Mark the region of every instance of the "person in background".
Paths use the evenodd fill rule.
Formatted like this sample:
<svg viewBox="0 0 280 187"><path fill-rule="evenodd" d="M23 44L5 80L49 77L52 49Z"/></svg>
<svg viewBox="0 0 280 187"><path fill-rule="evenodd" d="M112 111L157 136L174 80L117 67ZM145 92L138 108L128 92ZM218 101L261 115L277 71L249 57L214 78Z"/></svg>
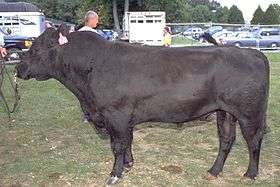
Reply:
<svg viewBox="0 0 280 187"><path fill-rule="evenodd" d="M84 22L85 20L85 25L77 31L83 32L84 31L88 31L93 32L99 34L96 30L95 28L97 27L99 17L97 13L93 11L88 11L85 15ZM84 120L83 118L84 123L88 123L90 120L89 113L85 111L83 111L84 115Z"/></svg>
<svg viewBox="0 0 280 187"><path fill-rule="evenodd" d="M163 31L163 35L164 37L162 43L162 45L166 47L170 47L171 45L172 40L171 33L172 35L170 27L168 27L166 26Z"/></svg>
<svg viewBox="0 0 280 187"><path fill-rule="evenodd" d="M89 31L94 32L98 34L96 30L95 29L97 26L99 17L97 13L93 11L88 11L85 15L85 26L78 30L79 31Z"/></svg>
<svg viewBox="0 0 280 187"><path fill-rule="evenodd" d="M3 35L2 31L0 31L0 53L2 58L6 56L7 54L6 48L3 46L5 46L4 37L4 33Z"/></svg>

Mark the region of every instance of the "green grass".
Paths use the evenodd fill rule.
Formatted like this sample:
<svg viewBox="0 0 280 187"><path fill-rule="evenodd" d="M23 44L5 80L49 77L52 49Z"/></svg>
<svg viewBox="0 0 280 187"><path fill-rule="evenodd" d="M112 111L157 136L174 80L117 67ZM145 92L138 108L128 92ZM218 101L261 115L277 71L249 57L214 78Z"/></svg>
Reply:
<svg viewBox="0 0 280 187"><path fill-rule="evenodd" d="M201 43L195 40L182 36L178 35L178 36L172 38L172 45L175 46L182 46L180 45L189 46L197 46L202 45Z"/></svg>
<svg viewBox="0 0 280 187"><path fill-rule="evenodd" d="M89 125L81 123L81 113L78 102L74 96L55 80L45 82L27 81L21 81L21 104L17 113L13 115L14 121L9 121L0 105L0 186L20 185L25 186L82 186L102 186L112 167L112 156L108 140L100 140ZM268 54L271 62L271 87L269 105L268 121L271 131L264 139L260 164L260 175L253 185L248 185L240 180L247 167L248 161L247 148L239 131L235 145L226 163L223 176L213 180L209 180L204 177L207 171L211 166L217 154L218 143L215 123L194 122L188 123L184 129L177 129L169 124L142 124L135 131L133 149L136 163L133 169L125 175L120 186L241 186L267 186L276 187L280 185L280 93L280 65L279 54ZM9 89L4 90L9 96ZM193 127L186 127L193 124Z"/></svg>
<svg viewBox="0 0 280 187"><path fill-rule="evenodd" d="M270 62L280 62L280 53L267 53L266 55L268 58Z"/></svg>

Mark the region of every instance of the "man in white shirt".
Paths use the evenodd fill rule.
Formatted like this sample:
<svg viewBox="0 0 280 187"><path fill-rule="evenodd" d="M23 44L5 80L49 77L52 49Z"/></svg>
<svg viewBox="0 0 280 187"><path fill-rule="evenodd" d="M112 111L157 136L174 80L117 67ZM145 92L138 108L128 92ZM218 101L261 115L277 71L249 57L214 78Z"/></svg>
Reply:
<svg viewBox="0 0 280 187"><path fill-rule="evenodd" d="M98 19L99 17L97 13L93 11L88 11L85 15L85 26L78 30L79 31L87 31L94 32L98 34L98 32L94 29L96 28L98 23ZM89 120L89 115L87 111L83 111L84 113L84 122L87 123L90 119Z"/></svg>
<svg viewBox="0 0 280 187"><path fill-rule="evenodd" d="M97 13L93 11L88 11L85 16L85 26L78 30L81 31L89 31L97 33L98 32L94 29L97 27L99 17Z"/></svg>

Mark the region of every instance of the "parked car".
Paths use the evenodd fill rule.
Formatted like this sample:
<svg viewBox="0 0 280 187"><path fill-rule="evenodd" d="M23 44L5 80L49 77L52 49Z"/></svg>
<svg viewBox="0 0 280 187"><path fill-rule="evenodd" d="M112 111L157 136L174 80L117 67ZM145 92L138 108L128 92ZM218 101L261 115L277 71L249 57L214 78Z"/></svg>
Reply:
<svg viewBox="0 0 280 187"><path fill-rule="evenodd" d="M223 44L223 42L225 39L226 38L231 37L235 34L233 33L235 32L224 30L220 32L218 32L212 35L212 37L216 40L218 44Z"/></svg>
<svg viewBox="0 0 280 187"><path fill-rule="evenodd" d="M261 36L280 36L280 30L276 28L263 28L261 29L260 29L254 32L255 33L260 35Z"/></svg>
<svg viewBox="0 0 280 187"><path fill-rule="evenodd" d="M219 32L223 31L223 27L221 26L214 26L209 28L204 32L206 32L213 36L214 34Z"/></svg>
<svg viewBox="0 0 280 187"><path fill-rule="evenodd" d="M103 30L99 29L96 29L97 33L101 36L107 40L116 40L118 36L118 35L115 31L107 29L101 29Z"/></svg>
<svg viewBox="0 0 280 187"><path fill-rule="evenodd" d="M35 39L33 38L28 37L19 35L10 36L10 35L8 36L4 36L5 48L6 48L10 50L12 49L17 50L26 50L30 48L32 44L32 41Z"/></svg>
<svg viewBox="0 0 280 187"><path fill-rule="evenodd" d="M186 36L192 36L199 35L203 33L203 29L199 27L191 27L189 28L183 32L183 35Z"/></svg>
<svg viewBox="0 0 280 187"><path fill-rule="evenodd" d="M239 28L238 27L238 31L245 31L249 32L250 31L250 27L248 26L243 26Z"/></svg>
<svg viewBox="0 0 280 187"><path fill-rule="evenodd" d="M9 54L9 56L14 57L12 58L18 59L20 55L19 54L23 51L27 50L31 47L32 43L34 40L34 38L32 38L24 36L18 35L13 35L15 36L7 35L9 36L4 36L5 47L7 50Z"/></svg>
<svg viewBox="0 0 280 187"><path fill-rule="evenodd" d="M172 34L176 35L177 34L181 34L188 29L186 26L171 26L171 28Z"/></svg>
<svg viewBox="0 0 280 187"><path fill-rule="evenodd" d="M107 36L107 40L116 40L118 37L118 33L113 30L108 29L104 29L102 30L105 35Z"/></svg>
<svg viewBox="0 0 280 187"><path fill-rule="evenodd" d="M258 35L258 34L248 32L246 33L241 33L235 36L226 38L223 39L223 44L226 45L234 45L240 47L271 47L273 48L280 47L280 36L278 37L266 37Z"/></svg>
<svg viewBox="0 0 280 187"><path fill-rule="evenodd" d="M253 26L255 27L251 27L249 31L252 32L256 32L260 30L260 27L258 26Z"/></svg>

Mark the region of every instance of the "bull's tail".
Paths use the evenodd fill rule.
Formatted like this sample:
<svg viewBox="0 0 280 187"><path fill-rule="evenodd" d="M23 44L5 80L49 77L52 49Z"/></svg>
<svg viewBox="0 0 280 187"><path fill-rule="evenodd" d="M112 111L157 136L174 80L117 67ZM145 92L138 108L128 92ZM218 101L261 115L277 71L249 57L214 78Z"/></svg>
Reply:
<svg viewBox="0 0 280 187"><path fill-rule="evenodd" d="M207 42L216 45L214 46L219 46L219 44L217 42L209 33L205 32L202 36L202 38L204 38Z"/></svg>

